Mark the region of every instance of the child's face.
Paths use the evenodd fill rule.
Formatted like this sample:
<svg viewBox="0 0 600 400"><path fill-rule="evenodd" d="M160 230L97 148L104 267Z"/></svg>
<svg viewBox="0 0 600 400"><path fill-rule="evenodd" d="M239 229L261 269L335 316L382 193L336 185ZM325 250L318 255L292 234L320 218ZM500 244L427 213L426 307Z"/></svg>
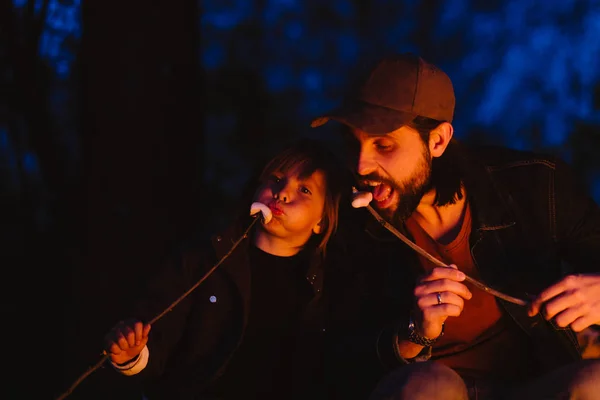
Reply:
<svg viewBox="0 0 600 400"><path fill-rule="evenodd" d="M323 216L326 190L326 181L324 173L320 170L316 170L311 176L300 178L300 167L295 167L286 172L275 171L257 191L255 200L265 204L271 209L273 217L270 223L263 226L265 233L284 239L292 245L303 246L313 233L321 233L321 221Z"/></svg>

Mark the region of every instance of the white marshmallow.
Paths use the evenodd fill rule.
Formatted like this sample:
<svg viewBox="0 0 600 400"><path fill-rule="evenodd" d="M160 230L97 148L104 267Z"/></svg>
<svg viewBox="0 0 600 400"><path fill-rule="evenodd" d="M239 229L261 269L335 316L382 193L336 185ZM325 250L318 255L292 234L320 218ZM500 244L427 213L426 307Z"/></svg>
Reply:
<svg viewBox="0 0 600 400"><path fill-rule="evenodd" d="M261 211L262 215L263 221L266 225L267 224L271 221L272 217L272 212L269 208L269 207L262 203L258 202L254 202L251 206L250 211L250 215L254 215Z"/></svg>
<svg viewBox="0 0 600 400"><path fill-rule="evenodd" d="M367 207L372 200L373 200L373 196L371 192L362 192L356 191L353 195L352 206L355 208Z"/></svg>

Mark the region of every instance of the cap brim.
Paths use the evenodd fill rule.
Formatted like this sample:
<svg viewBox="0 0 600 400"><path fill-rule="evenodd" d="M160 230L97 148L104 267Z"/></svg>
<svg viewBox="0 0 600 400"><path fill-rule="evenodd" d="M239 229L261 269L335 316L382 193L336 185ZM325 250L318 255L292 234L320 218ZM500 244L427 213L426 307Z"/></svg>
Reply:
<svg viewBox="0 0 600 400"><path fill-rule="evenodd" d="M414 119L418 115L410 113L399 111L362 102L349 104L320 117L315 118L311 123L311 127L315 128L324 124L332 119L370 134L377 135L384 135L394 131Z"/></svg>

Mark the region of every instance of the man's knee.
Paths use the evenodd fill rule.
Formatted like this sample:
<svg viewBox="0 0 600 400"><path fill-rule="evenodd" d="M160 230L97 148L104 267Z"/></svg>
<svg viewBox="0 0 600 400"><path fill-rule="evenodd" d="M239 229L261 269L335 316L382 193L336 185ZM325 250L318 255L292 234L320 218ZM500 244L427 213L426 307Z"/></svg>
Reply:
<svg viewBox="0 0 600 400"><path fill-rule="evenodd" d="M581 367L579 367L571 382L571 392L575 399L588 400L598 399L600 395L600 359L594 359L592 360L585 360L581 362Z"/></svg>
<svg viewBox="0 0 600 400"><path fill-rule="evenodd" d="M413 400L424 399L465 400L468 398L466 385L460 376L453 370L443 365L433 362L420 362L400 367L384 377L377 385L370 397L370 400L398 400L409 399Z"/></svg>

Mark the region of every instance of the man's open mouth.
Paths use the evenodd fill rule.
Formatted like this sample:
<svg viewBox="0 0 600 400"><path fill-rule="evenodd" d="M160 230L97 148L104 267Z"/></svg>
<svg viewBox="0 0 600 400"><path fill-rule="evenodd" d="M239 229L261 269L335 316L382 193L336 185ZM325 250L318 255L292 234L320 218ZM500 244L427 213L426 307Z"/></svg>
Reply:
<svg viewBox="0 0 600 400"><path fill-rule="evenodd" d="M361 185L363 189L372 192L374 201L381 205L385 204L392 196L394 192L394 190L392 186L384 182L375 180L364 180Z"/></svg>

